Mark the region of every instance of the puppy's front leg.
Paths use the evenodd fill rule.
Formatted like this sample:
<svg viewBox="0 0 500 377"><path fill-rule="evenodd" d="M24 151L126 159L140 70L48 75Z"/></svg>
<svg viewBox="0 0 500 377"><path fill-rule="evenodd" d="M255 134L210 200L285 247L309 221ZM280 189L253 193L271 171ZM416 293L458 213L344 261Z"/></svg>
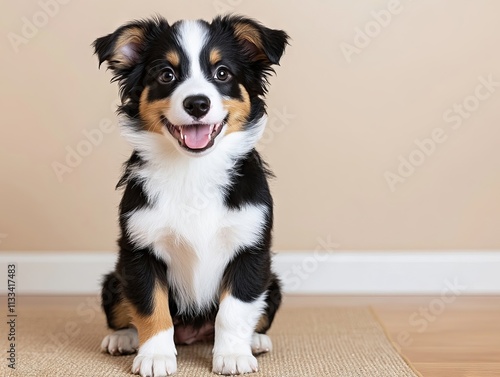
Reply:
<svg viewBox="0 0 500 377"><path fill-rule="evenodd" d="M152 297L152 311L148 314L141 313L134 307L132 311L132 324L138 329L139 343L139 351L133 362L132 372L140 375L144 377L161 377L170 375L176 372L177 367L176 358L176 350L174 342L174 329L168 303L168 294L165 288L156 283Z"/></svg>

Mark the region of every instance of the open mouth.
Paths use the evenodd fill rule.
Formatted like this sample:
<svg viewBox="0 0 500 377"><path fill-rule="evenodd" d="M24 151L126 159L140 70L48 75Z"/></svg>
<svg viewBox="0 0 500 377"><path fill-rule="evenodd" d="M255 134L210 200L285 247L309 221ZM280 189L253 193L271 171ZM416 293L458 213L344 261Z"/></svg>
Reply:
<svg viewBox="0 0 500 377"><path fill-rule="evenodd" d="M219 123L213 124L208 124L202 123L187 125L174 125L168 121L164 116L162 121L172 136L177 139L180 146L191 152L201 152L208 149L213 146L215 138L219 135L225 123L225 120Z"/></svg>

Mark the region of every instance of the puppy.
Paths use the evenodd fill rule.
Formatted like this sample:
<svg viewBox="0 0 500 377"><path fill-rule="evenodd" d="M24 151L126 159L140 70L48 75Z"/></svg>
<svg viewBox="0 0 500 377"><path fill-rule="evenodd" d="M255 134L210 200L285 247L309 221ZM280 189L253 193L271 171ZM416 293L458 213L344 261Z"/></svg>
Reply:
<svg viewBox="0 0 500 377"><path fill-rule="evenodd" d="M273 204L267 180L270 173L255 148L266 124L265 96L268 77L284 52L288 37L284 31L270 29L253 20L238 16L216 17L211 23L199 20L175 22L171 25L162 18L131 22L93 43L100 64L106 61L120 87L122 103L118 110L123 134L134 148L117 187L124 190L120 206L120 221L119 255L115 270L104 278L102 292L102 303L109 327L115 331L103 340L101 349L114 355L137 352L131 371L142 376L165 376L176 372L176 344L185 344L213 338L213 372L221 374L243 374L257 371L258 364L254 354L271 351L271 339L266 335L281 301L280 284L271 267L271 234L273 219Z"/></svg>

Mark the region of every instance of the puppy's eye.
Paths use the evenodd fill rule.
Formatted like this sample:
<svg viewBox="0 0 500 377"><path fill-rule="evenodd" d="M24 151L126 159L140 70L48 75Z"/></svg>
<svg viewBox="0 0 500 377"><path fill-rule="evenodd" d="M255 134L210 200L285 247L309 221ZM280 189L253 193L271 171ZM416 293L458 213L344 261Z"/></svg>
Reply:
<svg viewBox="0 0 500 377"><path fill-rule="evenodd" d="M217 69L214 78L219 81L227 81L231 76L231 75L227 67L223 66L222 66L218 68Z"/></svg>
<svg viewBox="0 0 500 377"><path fill-rule="evenodd" d="M169 83L173 82L176 78L175 74L172 69L168 68L161 72L158 78L158 79L160 82L161 83Z"/></svg>

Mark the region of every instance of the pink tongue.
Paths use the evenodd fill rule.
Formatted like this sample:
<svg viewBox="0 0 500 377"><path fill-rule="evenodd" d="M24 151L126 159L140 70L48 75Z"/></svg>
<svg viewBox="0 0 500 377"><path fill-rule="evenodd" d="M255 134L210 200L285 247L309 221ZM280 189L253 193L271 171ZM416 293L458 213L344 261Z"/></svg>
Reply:
<svg viewBox="0 0 500 377"><path fill-rule="evenodd" d="M184 141L187 146L192 149L201 149L207 146L210 141L209 137L210 129L210 125L206 124L201 125L185 126L183 128L183 133L185 137Z"/></svg>

